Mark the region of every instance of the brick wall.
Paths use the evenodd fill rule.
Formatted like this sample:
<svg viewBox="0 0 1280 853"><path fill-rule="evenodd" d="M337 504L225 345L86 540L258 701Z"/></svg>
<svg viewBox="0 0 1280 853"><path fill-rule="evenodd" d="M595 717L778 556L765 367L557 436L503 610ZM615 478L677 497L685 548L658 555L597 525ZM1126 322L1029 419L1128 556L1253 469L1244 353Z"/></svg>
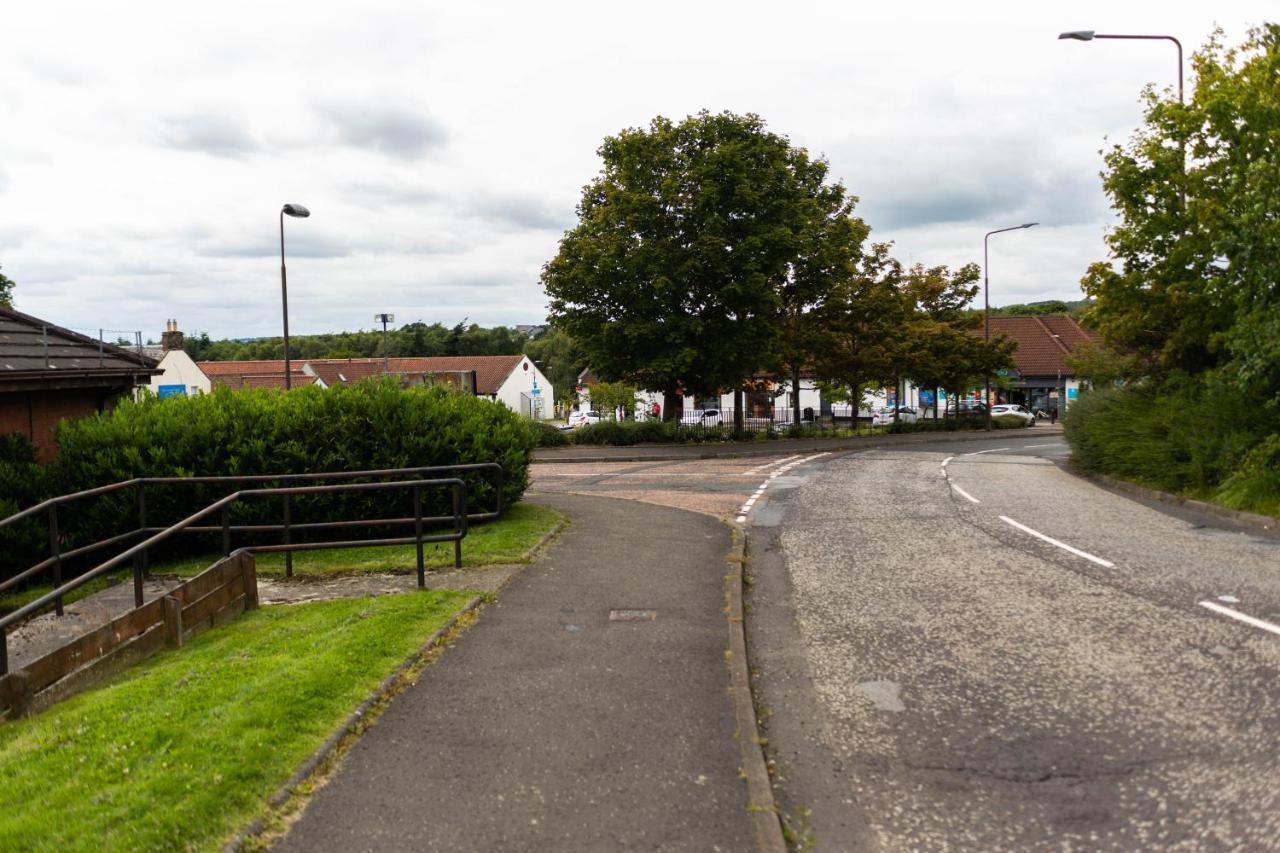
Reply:
<svg viewBox="0 0 1280 853"><path fill-rule="evenodd" d="M51 461L58 451L53 432L59 420L89 416L99 411L107 389L70 389L66 390L20 392L0 394L0 435L15 432L28 436L36 450L37 461L44 463Z"/></svg>

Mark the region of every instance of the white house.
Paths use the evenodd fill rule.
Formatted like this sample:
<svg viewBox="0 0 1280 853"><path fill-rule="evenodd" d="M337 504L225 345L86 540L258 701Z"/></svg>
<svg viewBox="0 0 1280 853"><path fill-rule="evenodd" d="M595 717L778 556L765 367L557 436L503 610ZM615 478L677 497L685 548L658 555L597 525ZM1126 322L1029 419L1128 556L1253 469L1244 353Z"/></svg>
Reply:
<svg viewBox="0 0 1280 853"><path fill-rule="evenodd" d="M159 347L146 347L143 352L150 357L158 359L162 373L151 377L148 385L140 386L161 397L178 396L190 396L200 393L209 393L211 389L211 380L183 349L183 333L178 329L177 320L168 320Z"/></svg>

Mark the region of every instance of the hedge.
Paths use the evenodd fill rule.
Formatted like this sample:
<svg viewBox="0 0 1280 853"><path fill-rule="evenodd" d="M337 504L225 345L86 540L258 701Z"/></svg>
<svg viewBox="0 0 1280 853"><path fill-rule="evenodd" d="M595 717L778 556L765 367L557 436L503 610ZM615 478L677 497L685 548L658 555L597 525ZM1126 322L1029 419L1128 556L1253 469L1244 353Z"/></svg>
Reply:
<svg viewBox="0 0 1280 853"><path fill-rule="evenodd" d="M504 502L518 502L528 485L529 452L534 444L522 418L500 404L439 388L401 389L394 380L364 382L324 389L309 386L286 393L266 389L233 391L223 388L206 395L124 402L110 413L58 425L59 456L47 472L47 494L66 493L136 477L281 474L447 465L497 461L505 471ZM294 523L412 515L411 491L404 489L294 497L291 516ZM71 504L60 517L65 549L137 527L138 517L135 489ZM201 486L148 486L146 496L149 525L170 524L236 489L232 484ZM281 498L252 498L232 505L232 522L238 524L280 523ZM471 506L489 508L496 496L488 478L469 476ZM424 514L450 514L448 491L434 487L423 491ZM358 527L346 532L326 531L317 538L405 535L409 528L399 527L376 531ZM184 536L168 553L208 550L217 537ZM266 541L279 541L279 534L264 534ZM236 545L255 540L237 535ZM204 523L218 524L216 515Z"/></svg>

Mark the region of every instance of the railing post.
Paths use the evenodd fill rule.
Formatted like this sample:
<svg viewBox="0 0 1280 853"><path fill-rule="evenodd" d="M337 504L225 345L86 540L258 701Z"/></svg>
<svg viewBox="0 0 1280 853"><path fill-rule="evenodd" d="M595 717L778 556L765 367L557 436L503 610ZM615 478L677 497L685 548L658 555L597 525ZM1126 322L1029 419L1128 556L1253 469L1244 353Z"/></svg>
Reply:
<svg viewBox="0 0 1280 853"><path fill-rule="evenodd" d="M425 572L422 533L422 515L421 486L416 484L413 488L413 499L415 524L416 551L418 584L419 588L425 588Z"/></svg>
<svg viewBox="0 0 1280 853"><path fill-rule="evenodd" d="M8 664L7 635L6 628L0 627L0 677L7 675L9 671Z"/></svg>
<svg viewBox="0 0 1280 853"><path fill-rule="evenodd" d="M222 532L222 548L224 557L229 556L231 551L230 509L230 503L223 505L221 514Z"/></svg>
<svg viewBox="0 0 1280 853"><path fill-rule="evenodd" d="M286 545L291 544L291 495L287 493L283 497L283 541ZM285 553L285 571L286 577L292 577L293 571L293 566L292 551L288 549Z"/></svg>
<svg viewBox="0 0 1280 853"><path fill-rule="evenodd" d="M49 509L48 530L50 554L53 559L53 584L55 589L61 587L62 581L57 503L53 503ZM55 600L55 612L57 616L63 616L63 599L60 594Z"/></svg>
<svg viewBox="0 0 1280 853"><path fill-rule="evenodd" d="M465 507L460 499L462 487L455 482L451 490L452 496L455 532L459 534L459 538L454 540L455 559L454 563L457 570L462 568L462 548L461 537L465 531L465 517L459 516L465 513Z"/></svg>

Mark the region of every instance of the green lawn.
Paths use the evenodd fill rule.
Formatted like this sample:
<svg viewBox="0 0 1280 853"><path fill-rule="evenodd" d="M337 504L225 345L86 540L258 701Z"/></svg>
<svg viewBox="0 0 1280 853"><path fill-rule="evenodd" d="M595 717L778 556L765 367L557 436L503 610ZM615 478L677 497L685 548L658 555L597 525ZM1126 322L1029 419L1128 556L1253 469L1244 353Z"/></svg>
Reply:
<svg viewBox="0 0 1280 853"><path fill-rule="evenodd" d="M68 700L32 718L0 724L0 788L5 806L0 811L0 850L99 850L214 849L265 809L265 801L383 679L474 594L456 591L425 592L260 609L200 636L180 650L164 652L98 688Z"/></svg>
<svg viewBox="0 0 1280 853"><path fill-rule="evenodd" d="M471 527L462 543L463 567L522 562L527 551L538 543L563 517L560 513L548 507L521 502L508 509L500 520ZM310 576L361 573L407 572L416 570L416 550L414 545L405 545L296 552L293 561L294 575ZM212 554L152 566L152 573L191 576L207 568L219 559L221 555ZM454 546L452 542L428 544L424 546L425 565L429 569L453 568ZM256 554L257 573L267 577L284 577L285 559L282 553Z"/></svg>

